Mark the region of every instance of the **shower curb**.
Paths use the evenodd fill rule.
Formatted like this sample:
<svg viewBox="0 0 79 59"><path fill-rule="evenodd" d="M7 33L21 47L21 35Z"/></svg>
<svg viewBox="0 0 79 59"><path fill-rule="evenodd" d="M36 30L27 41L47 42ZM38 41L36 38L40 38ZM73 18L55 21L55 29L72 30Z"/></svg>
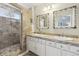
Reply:
<svg viewBox="0 0 79 59"><path fill-rule="evenodd" d="M30 51L28 50L24 52L18 55L18 56L22 56L28 53Z"/></svg>

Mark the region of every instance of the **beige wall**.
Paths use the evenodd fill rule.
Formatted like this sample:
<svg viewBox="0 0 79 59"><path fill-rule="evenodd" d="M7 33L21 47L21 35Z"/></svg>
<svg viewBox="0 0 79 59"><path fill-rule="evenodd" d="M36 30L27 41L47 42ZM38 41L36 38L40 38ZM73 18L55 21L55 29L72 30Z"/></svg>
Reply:
<svg viewBox="0 0 79 59"><path fill-rule="evenodd" d="M25 51L26 49L26 42L25 35L30 33L32 31L32 27L30 21L31 15L31 11L26 9L26 8L23 7L22 10L22 30L23 28L22 33L22 42L21 40L22 44L22 50Z"/></svg>
<svg viewBox="0 0 79 59"><path fill-rule="evenodd" d="M23 33L26 34L30 33L32 31L31 22L30 24L31 15L31 11L29 11L25 9L24 8L22 12L23 20Z"/></svg>
<svg viewBox="0 0 79 59"><path fill-rule="evenodd" d="M74 35L79 36L79 4L54 4L52 9L48 10L43 10L46 8L48 7L46 6L51 6L53 4L47 4L45 5L41 5L35 8L35 16L47 13L49 13L49 29L41 29L41 31L40 32L45 33L57 34L66 35ZM58 10L69 7L74 6L72 5L76 5L77 6L76 15L76 24L77 28L75 29L69 28L71 29L54 29L53 26L53 11ZM36 28L35 31L35 32L39 32L40 31Z"/></svg>

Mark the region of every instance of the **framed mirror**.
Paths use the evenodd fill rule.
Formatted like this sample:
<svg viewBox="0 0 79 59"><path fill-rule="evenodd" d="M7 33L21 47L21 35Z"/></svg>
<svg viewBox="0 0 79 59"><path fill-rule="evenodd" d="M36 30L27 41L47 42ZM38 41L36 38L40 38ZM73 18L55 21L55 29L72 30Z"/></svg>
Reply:
<svg viewBox="0 0 79 59"><path fill-rule="evenodd" d="M37 16L37 21L36 21L37 23L37 27L40 29L48 29L49 27L49 20L48 22L49 18L48 15L50 14L45 14Z"/></svg>
<svg viewBox="0 0 79 59"><path fill-rule="evenodd" d="M53 18L54 22L53 20L54 25L53 23L55 29L56 28L76 28L76 23L75 25L76 20L75 22L76 18L76 6L74 6L60 10L56 11L53 12L53 16L54 16Z"/></svg>

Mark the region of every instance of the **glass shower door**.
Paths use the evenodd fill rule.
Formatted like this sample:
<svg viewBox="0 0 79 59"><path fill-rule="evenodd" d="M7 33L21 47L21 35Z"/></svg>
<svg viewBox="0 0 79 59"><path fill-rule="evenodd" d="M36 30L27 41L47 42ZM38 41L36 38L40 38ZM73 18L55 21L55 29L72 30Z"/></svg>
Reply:
<svg viewBox="0 0 79 59"><path fill-rule="evenodd" d="M0 4L0 50L5 48L16 44L20 44L21 28L21 15L20 11L16 10L16 9L11 7L11 6L4 4Z"/></svg>

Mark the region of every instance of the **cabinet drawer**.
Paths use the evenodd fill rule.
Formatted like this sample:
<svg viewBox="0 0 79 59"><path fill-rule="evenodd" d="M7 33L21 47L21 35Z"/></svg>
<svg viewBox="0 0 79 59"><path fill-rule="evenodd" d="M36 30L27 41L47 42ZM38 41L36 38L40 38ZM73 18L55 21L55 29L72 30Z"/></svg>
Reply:
<svg viewBox="0 0 79 59"><path fill-rule="evenodd" d="M61 43L57 43L57 48L59 48L64 50L68 50L69 52L70 48L70 45Z"/></svg>
<svg viewBox="0 0 79 59"><path fill-rule="evenodd" d="M55 48L56 44L57 43L50 41L46 41L46 45L50 46L54 46Z"/></svg>
<svg viewBox="0 0 79 59"><path fill-rule="evenodd" d="M71 46L71 52L73 52L77 54L79 54L79 47L75 46Z"/></svg>

